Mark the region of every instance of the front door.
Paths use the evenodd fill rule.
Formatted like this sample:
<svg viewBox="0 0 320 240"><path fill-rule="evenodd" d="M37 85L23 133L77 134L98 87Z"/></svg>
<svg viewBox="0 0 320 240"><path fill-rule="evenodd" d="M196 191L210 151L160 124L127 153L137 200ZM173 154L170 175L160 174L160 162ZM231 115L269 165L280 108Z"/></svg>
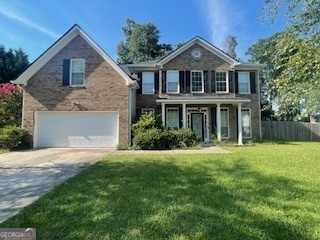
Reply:
<svg viewBox="0 0 320 240"><path fill-rule="evenodd" d="M192 113L191 116L191 128L196 134L198 139L201 139L199 140L204 141L203 123L203 113Z"/></svg>

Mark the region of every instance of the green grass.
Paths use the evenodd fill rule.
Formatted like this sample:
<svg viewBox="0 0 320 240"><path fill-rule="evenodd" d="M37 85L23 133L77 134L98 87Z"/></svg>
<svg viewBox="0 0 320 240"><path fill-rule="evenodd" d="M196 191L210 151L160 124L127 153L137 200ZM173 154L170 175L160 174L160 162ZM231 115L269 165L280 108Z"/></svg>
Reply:
<svg viewBox="0 0 320 240"><path fill-rule="evenodd" d="M198 155L146 155L112 156L90 167L56 188L12 218L1 224L0 228L7 227L36 227L38 239L282 239L320 239L320 143L294 143L260 144L248 147L223 147L233 153L230 154Z"/></svg>

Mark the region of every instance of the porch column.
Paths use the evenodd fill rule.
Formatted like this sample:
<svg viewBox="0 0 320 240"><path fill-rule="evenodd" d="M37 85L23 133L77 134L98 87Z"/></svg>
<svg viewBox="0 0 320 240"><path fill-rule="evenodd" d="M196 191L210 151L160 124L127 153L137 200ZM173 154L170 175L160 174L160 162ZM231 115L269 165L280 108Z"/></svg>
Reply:
<svg viewBox="0 0 320 240"><path fill-rule="evenodd" d="M162 125L165 126L166 125L165 120L165 103L161 103L162 111L161 115L162 121Z"/></svg>
<svg viewBox="0 0 320 240"><path fill-rule="evenodd" d="M186 105L184 102L182 105L182 126L183 128L187 128L186 119Z"/></svg>
<svg viewBox="0 0 320 240"><path fill-rule="evenodd" d="M243 145L242 136L242 124L241 109L241 105L243 104L239 103L238 104L238 145Z"/></svg>
<svg viewBox="0 0 320 240"><path fill-rule="evenodd" d="M220 143L221 141L221 110L220 105L222 104L218 103L217 104L217 109L216 107L217 111L216 113L217 121L217 138Z"/></svg>

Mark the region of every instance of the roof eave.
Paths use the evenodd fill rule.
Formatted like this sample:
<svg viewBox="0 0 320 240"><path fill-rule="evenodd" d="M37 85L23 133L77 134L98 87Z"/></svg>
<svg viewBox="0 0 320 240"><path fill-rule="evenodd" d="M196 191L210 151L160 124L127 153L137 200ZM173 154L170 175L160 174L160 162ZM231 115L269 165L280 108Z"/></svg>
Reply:
<svg viewBox="0 0 320 240"><path fill-rule="evenodd" d="M29 66L23 73L19 75L17 79L16 79L11 83L27 86L27 81L40 69L53 57L60 51L73 39L78 35L79 35L85 39L89 45L99 53L103 59L109 63L124 79L126 81L126 85L129 86L133 82L131 78L110 58L99 46L99 45L92 40L76 23L72 28L71 28L60 38Z"/></svg>
<svg viewBox="0 0 320 240"><path fill-rule="evenodd" d="M197 43L209 51L214 54L228 63L232 66L239 64L241 63L229 56L213 45L201 38L197 36L192 39L188 42L164 58L160 60L157 64L160 68L162 68L164 64L165 64L175 57L177 56L193 45Z"/></svg>

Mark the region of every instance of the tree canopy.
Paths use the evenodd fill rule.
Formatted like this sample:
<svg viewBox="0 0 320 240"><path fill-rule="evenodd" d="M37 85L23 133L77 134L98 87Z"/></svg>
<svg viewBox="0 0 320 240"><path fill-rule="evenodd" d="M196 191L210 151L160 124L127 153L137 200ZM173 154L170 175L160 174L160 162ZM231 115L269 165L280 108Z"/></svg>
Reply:
<svg viewBox="0 0 320 240"><path fill-rule="evenodd" d="M269 19L273 22L280 11L285 11L288 21L288 27L284 32L274 35L268 39L260 40L248 50L248 54L252 56L252 60L259 60L260 62L269 64L270 70L267 82L274 97L273 101L276 102L280 109L279 114L287 114L292 108L298 117L307 114L319 113L320 109L320 33L320 2L316 0L307 0L303 1L297 0L265 0L265 5L261 10L261 14L264 20Z"/></svg>
<svg viewBox="0 0 320 240"><path fill-rule="evenodd" d="M117 46L117 56L118 54L117 63L124 64L137 63L141 62L154 60L163 56L164 56L173 50L173 46L170 44L160 44L159 41L160 36L160 32L154 24L150 23L140 24L131 19L126 19L126 25L122 29L125 36L125 42L121 41Z"/></svg>
<svg viewBox="0 0 320 240"><path fill-rule="evenodd" d="M10 48L7 52L3 45L0 45L0 83L7 83L14 79L20 73L29 65L28 56L21 48L14 50Z"/></svg>
<svg viewBox="0 0 320 240"><path fill-rule="evenodd" d="M237 58L236 49L236 48L238 44L235 36L228 35L224 43L224 50L227 54L235 59Z"/></svg>

